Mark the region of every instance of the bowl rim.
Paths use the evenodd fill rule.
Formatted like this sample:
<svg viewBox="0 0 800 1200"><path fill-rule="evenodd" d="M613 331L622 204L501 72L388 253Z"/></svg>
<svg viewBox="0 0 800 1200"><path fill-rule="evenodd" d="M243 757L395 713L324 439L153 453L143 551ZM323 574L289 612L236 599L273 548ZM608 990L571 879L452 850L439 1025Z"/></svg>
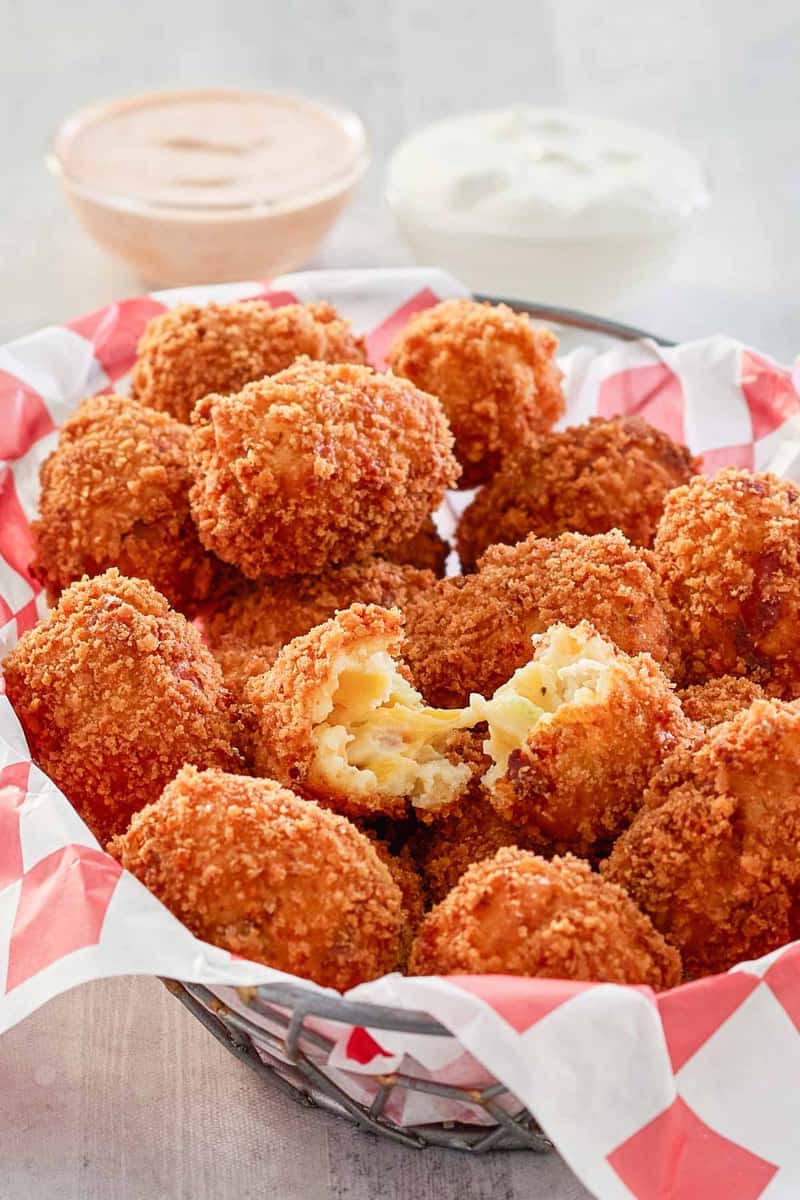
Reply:
<svg viewBox="0 0 800 1200"><path fill-rule="evenodd" d="M65 190L79 197L104 207L141 216L216 219L275 217L302 211L346 193L363 175L371 161L369 136L364 122L357 112L336 102L305 96L292 90L241 88L219 86L154 89L99 99L72 112L62 119L50 136L45 162L50 173L61 180ZM321 185L276 203L261 199L224 204L164 202L103 188L89 186L68 169L66 149L68 142L80 129L106 115L153 101L184 98L199 99L203 98L270 99L288 101L333 120L350 136L353 142L353 160L345 170Z"/></svg>
<svg viewBox="0 0 800 1200"><path fill-rule="evenodd" d="M558 247L566 243L575 245L616 244L627 246L638 242L647 243L680 236L689 222L712 204L714 193L708 162L682 139L656 124L620 117L611 112L595 113L581 106L529 103L520 105L538 112L545 119L564 121L600 120L609 126L622 127L648 134L680 151L691 161L697 176L694 188L687 192L687 198L670 214L666 213L649 229L597 233L594 229L573 232L567 229L544 234L523 232L468 223L454 232L448 222L409 209L397 178L397 164L413 142L439 127L464 119L500 115L503 111L517 109L517 105L485 104L453 113L443 113L406 134L393 148L386 164L384 175L384 195L397 221L405 228L412 226L436 237L474 238L495 246L501 244L529 247Z"/></svg>

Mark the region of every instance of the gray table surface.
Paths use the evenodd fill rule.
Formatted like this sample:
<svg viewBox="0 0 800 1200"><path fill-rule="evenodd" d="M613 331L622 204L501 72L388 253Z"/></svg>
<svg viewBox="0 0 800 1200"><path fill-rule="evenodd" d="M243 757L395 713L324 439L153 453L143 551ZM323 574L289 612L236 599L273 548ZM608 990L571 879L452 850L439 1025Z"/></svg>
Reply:
<svg viewBox="0 0 800 1200"><path fill-rule="evenodd" d="M112 1L0 0L0 129L4 181L0 191L0 342L140 290L140 283L86 240L42 166L49 133L65 112L95 98L151 87L214 84L289 87L342 100L364 113L370 126L375 160L356 200L326 244L315 266L402 265L410 261L381 196L387 153L402 135L424 121L458 110L514 102L561 103L652 123L683 138L707 163L715 199L670 269L620 305L615 314L677 338L727 331L787 361L800 351L800 16L796 0L619 0L495 0L489 5L466 0L339 0L325 4L260 0L142 0L123 6ZM323 1114L300 1110L250 1076L153 980L127 980L91 985L60 998L0 1040L0 1198L7 1200L37 1196L115 1200L267 1196L351 1200L373 1197L576 1198L587 1194L556 1156L496 1155L477 1162L446 1152L416 1153L378 1142Z"/></svg>

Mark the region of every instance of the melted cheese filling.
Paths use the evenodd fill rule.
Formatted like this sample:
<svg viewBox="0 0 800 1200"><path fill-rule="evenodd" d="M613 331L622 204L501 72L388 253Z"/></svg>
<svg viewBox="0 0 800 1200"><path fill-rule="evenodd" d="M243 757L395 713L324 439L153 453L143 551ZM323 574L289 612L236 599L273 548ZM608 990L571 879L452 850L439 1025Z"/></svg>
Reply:
<svg viewBox="0 0 800 1200"><path fill-rule="evenodd" d="M484 784L490 787L506 773L510 756L539 725L552 721L563 706L599 703L607 696L614 676L614 650L596 634L560 625L551 627L542 646L543 635L533 635L535 658L517 670L508 682L502 685L489 701L473 695L471 705L475 722L484 721L488 723L489 736L482 746L493 761L493 765L483 777Z"/></svg>
<svg viewBox="0 0 800 1200"><path fill-rule="evenodd" d="M426 708L422 697L397 670L394 661L385 650L374 644L360 647L334 664L329 686L324 689L313 715L316 753L311 775L314 782L348 793L362 795L373 793L409 799L415 807L436 809L456 797L471 776L468 764L452 764L440 751L449 733L473 725L472 707L460 710Z"/></svg>

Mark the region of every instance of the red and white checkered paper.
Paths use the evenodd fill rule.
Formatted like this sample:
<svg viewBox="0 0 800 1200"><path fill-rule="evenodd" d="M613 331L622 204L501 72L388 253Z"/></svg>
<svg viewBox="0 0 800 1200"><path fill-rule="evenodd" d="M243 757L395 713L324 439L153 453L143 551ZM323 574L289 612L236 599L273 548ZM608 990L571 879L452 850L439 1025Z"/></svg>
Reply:
<svg viewBox="0 0 800 1200"><path fill-rule="evenodd" d="M430 1012L456 1035L458 1040L328 1026L336 1044L325 1069L355 1098L370 1096L369 1074L396 1070L477 1087L496 1076L533 1111L568 1163L596 1195L612 1200L749 1200L798 1196L800 1183L800 943L729 972L658 995L645 988L501 977L404 978L395 974L354 989L350 997ZM279 972L243 961L196 939L137 882L104 853L55 785L31 762L23 733L7 698L0 694L0 1033L55 995L85 980L121 974L163 975L204 983L236 1007L236 987L288 979ZM329 299L365 334L373 363L380 366L394 333L414 311L466 289L440 271L414 270L298 273L271 282L165 292L121 302L61 326L43 330L0 349L0 653L6 652L46 608L28 569L33 551L28 523L38 506L38 467L54 445L59 425L87 393L123 388L146 320L181 301L262 297L272 303ZM569 424L595 413L640 413L703 456L707 470L728 463L800 475L800 399L788 368L721 335L666 350L644 341L607 350L578 349L564 359ZM389 1115L402 1122L478 1118L442 1099L396 1090ZM463 496L439 515L446 531Z"/></svg>

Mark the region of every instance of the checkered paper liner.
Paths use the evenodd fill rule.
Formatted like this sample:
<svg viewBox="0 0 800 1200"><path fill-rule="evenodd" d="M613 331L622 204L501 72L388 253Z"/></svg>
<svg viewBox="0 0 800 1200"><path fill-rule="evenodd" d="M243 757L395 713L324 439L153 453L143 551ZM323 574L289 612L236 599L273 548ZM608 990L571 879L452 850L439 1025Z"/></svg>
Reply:
<svg viewBox="0 0 800 1200"><path fill-rule="evenodd" d="M504 977L405 978L395 974L353 989L347 997L431 1014L456 1037L426 1037L367 1028L332 1026L327 1031L335 1043L325 1070L357 1100L369 1099L370 1076L399 1069L425 1078L478 1087L495 1077L528 1107L581 1180L599 1197L684 1200L796 1197L800 1189L800 943L728 972L657 995L645 988ZM236 988L292 978L198 941L134 879L105 854L56 786L30 760L25 738L8 699L0 694L0 1033L53 997L85 980L124 974L160 975L204 984L236 1008ZM9 649L47 608L28 568L33 553L29 524L38 504L38 467L56 443L58 427L86 394L125 389L138 338L151 317L180 302L262 298L273 304L328 299L366 335L371 361L381 367L390 340L411 314L444 297L467 294L459 283L437 270L308 272L261 283L175 290L131 299L0 347L0 655ZM574 351L563 360L569 424L596 414L639 413L703 456L707 471L728 463L800 477L800 379L782 366L725 336L665 349L647 341ZM406 1092L390 1116L400 1123L477 1119L438 1097ZM448 533L463 496L443 506L438 523Z"/></svg>

